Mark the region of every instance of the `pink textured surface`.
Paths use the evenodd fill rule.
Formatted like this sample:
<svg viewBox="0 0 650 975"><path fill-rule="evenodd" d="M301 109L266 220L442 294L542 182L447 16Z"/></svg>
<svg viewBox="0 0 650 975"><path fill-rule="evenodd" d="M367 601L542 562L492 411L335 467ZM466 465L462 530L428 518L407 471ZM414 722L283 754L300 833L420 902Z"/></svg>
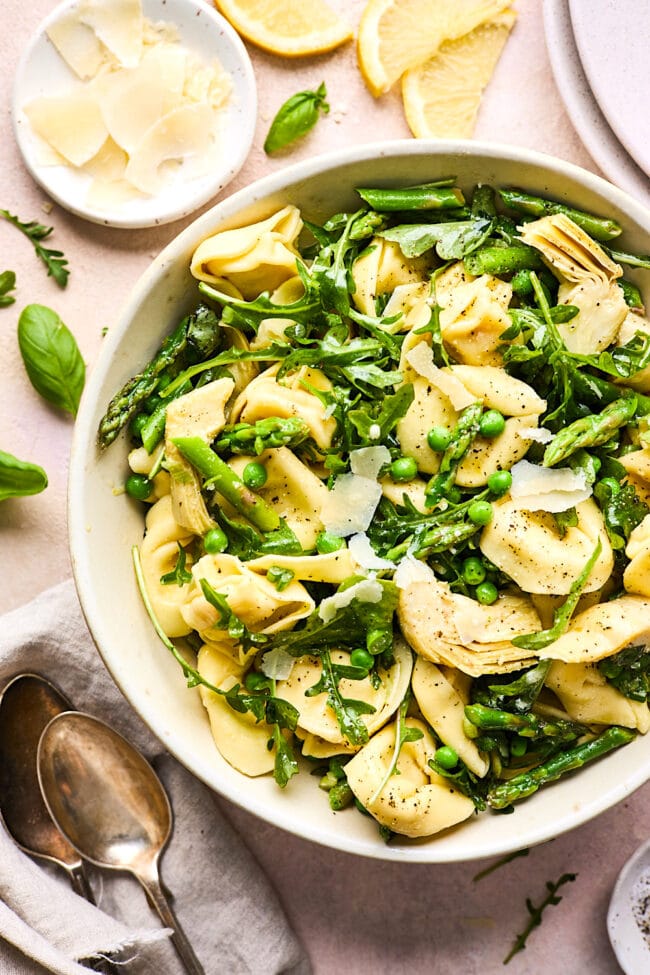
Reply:
<svg viewBox="0 0 650 975"><path fill-rule="evenodd" d="M542 900L546 882L566 871L578 873L576 882L565 887L563 904L551 910L525 950L506 969L516 975L613 975L619 970L606 938L605 917L609 893L621 864L650 831L650 784L597 820L518 859L477 884L471 880L481 865L418 866L360 860L297 840L224 803L224 807L272 877L292 921L310 951L317 975L382 973L491 975L502 970L502 961L513 938L526 922L525 897ZM54 6L52 0L6 0L0 43L0 205L26 218L36 218L57 227L51 243L66 253L72 272L65 292L44 276L27 240L0 220L0 269L13 268L18 276L17 303L0 313L0 448L44 465L51 479L47 491L36 497L0 504L0 612L16 606L70 574L66 533L65 496L72 422L40 401L25 377L14 334L20 308L33 301L53 306L76 335L90 370L100 345L102 328L113 322L123 300L153 256L190 220L153 230L115 231L88 224L55 207L48 214L46 197L24 170L13 141L9 108L15 62L37 24ZM397 91L375 102L362 85L352 44L330 55L296 62L283 61L250 48L258 82L260 109L255 145L231 191L294 160L345 145L385 138L410 138ZM535 148L595 170L565 114L546 58L540 0L519 0L519 19L484 100L476 133L477 137ZM288 94L326 80L332 111L293 152L268 160L261 147L270 119ZM330 0L356 27L363 5L362 0Z"/></svg>

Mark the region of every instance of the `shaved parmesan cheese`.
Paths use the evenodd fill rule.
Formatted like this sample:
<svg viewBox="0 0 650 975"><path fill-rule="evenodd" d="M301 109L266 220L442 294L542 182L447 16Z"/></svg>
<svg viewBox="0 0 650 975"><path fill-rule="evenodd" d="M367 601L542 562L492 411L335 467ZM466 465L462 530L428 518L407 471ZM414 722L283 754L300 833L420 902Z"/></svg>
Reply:
<svg viewBox="0 0 650 975"><path fill-rule="evenodd" d="M348 548L353 559L359 567L365 570L372 570L395 569L395 563L377 555L372 547L370 540L365 533L358 533L350 538L348 542Z"/></svg>
<svg viewBox="0 0 650 975"><path fill-rule="evenodd" d="M126 169L126 179L144 193L155 194L165 189L166 181L164 176L160 171L162 164L169 160L181 160L187 157L196 157L205 154L210 149L210 130L212 111L207 105L196 103L177 108L154 123L131 156Z"/></svg>
<svg viewBox="0 0 650 975"><path fill-rule="evenodd" d="M450 401L455 410L459 411L476 402L476 398L468 391L460 380L451 373L437 367L433 364L431 347L423 340L406 354L406 360L416 373L426 379L446 396Z"/></svg>
<svg viewBox="0 0 650 975"><path fill-rule="evenodd" d="M375 446L371 447L361 448L350 452L350 465L352 473L364 477L371 479L376 480L379 472L382 467L390 463L391 459L390 453L387 447L383 446Z"/></svg>
<svg viewBox="0 0 650 975"><path fill-rule="evenodd" d="M375 480L350 473L339 476L321 508L320 517L327 531L342 537L365 531L369 526L382 494L381 485Z"/></svg>
<svg viewBox="0 0 650 975"><path fill-rule="evenodd" d="M141 0L113 0L109 3L104 0L82 0L78 14L80 22L91 28L99 39L124 67L134 67L139 61L142 51L144 21Z"/></svg>
<svg viewBox="0 0 650 975"><path fill-rule="evenodd" d="M69 162L76 166L81 166L96 155L109 135L100 110L94 98L84 92L63 97L55 96L44 96L35 99L24 106L24 110L33 128L38 134Z"/></svg>
<svg viewBox="0 0 650 975"><path fill-rule="evenodd" d="M289 678L295 662L295 658L283 650L278 648L265 653L262 657L261 666L262 673L268 678L276 680L285 680Z"/></svg>
<svg viewBox="0 0 650 975"><path fill-rule="evenodd" d="M375 604L381 601L383 593L383 589L380 583L373 579L364 579L344 590L324 599L319 606L318 614L325 624L333 620L339 610L348 606L355 599L364 602Z"/></svg>
<svg viewBox="0 0 650 975"><path fill-rule="evenodd" d="M568 468L547 468L522 460L512 466L511 473L513 478L510 493L512 500L516 502L516 506L525 510L555 513L566 510L588 499L592 493L592 488L588 483L584 472L574 472Z"/></svg>
<svg viewBox="0 0 650 975"><path fill-rule="evenodd" d="M516 430L517 434L520 438L542 444L548 444L553 438L553 433L546 428L540 427L523 427Z"/></svg>
<svg viewBox="0 0 650 975"><path fill-rule="evenodd" d="M77 11L71 10L56 20L47 30L47 35L54 45L63 59L81 79L88 79L94 77L104 61L104 49L95 32L87 25L80 22Z"/></svg>
<svg viewBox="0 0 650 975"><path fill-rule="evenodd" d="M399 589L407 589L410 585L420 582L436 582L435 574L431 568L423 561L414 557L413 555L407 554L399 563L396 571L393 577L393 581Z"/></svg>

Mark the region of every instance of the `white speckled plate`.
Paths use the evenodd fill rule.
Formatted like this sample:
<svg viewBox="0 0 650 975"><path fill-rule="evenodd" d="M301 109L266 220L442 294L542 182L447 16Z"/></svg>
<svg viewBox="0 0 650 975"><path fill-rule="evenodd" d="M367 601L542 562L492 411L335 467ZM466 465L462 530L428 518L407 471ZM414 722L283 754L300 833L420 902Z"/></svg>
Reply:
<svg viewBox="0 0 650 975"><path fill-rule="evenodd" d="M607 919L609 937L618 961L626 975L639 975L650 970L650 842L646 842L633 855L622 868L612 894Z"/></svg>
<svg viewBox="0 0 650 975"><path fill-rule="evenodd" d="M61 16L77 4L77 0L63 0L40 25L19 62L14 85L13 118L16 138L26 166L32 176L57 203L77 215L96 223L114 227L137 228L163 224L186 216L211 200L237 173L246 159L253 139L257 109L256 87L251 63L242 41L225 19L203 0L143 0L143 14L153 22L170 22L177 28L180 42L207 63L216 57L232 77L233 93L227 107L223 130L224 148L207 175L183 181L175 179L162 193L149 197L139 197L104 210L85 201L90 179L88 175L69 166L43 164L41 142L34 133L22 108L31 98L63 92L73 84L75 77L45 33Z"/></svg>
<svg viewBox="0 0 650 975"><path fill-rule="evenodd" d="M647 55L650 38L650 4L645 0L601 0L596 4L591 0L569 0L573 31L582 64L595 99L615 134L636 162L646 174L650 174L650 114L648 110L648 94L650 86L650 60Z"/></svg>
<svg viewBox="0 0 650 975"><path fill-rule="evenodd" d="M650 184L647 177L632 159L616 137L595 101L581 64L573 34L568 0L544 0L543 14L547 48L554 76L568 114L582 141L594 160L610 180L632 195L646 206L650 206Z"/></svg>

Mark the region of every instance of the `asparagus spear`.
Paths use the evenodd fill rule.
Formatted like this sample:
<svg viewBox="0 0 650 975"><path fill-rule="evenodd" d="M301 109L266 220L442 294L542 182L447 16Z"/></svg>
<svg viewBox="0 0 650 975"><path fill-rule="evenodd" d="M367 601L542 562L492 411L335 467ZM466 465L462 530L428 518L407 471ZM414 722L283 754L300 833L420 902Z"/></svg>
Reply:
<svg viewBox="0 0 650 975"><path fill-rule="evenodd" d="M488 791L487 800L492 808L503 809L515 802L536 792L542 785L556 780L567 772L581 767L590 761L606 754L612 750L628 743L635 738L635 732L629 729L617 726L612 726L595 738L566 751L556 754L535 768L517 775L508 781L501 782Z"/></svg>
<svg viewBox="0 0 650 975"><path fill-rule="evenodd" d="M157 354L142 372L131 378L109 403L106 412L99 425L98 432L98 445L103 449L114 441L122 428L136 411L141 403L155 390L160 374L177 359L186 347L186 332L188 319L183 319L174 331L166 338Z"/></svg>
<svg viewBox="0 0 650 975"><path fill-rule="evenodd" d="M632 309L644 312L644 302L640 290L636 285L624 278L620 278L618 282L619 286L622 290L624 299L627 305Z"/></svg>
<svg viewBox="0 0 650 975"><path fill-rule="evenodd" d="M267 448L294 447L304 442L310 435L310 429L306 422L298 417L281 418L277 417L267 417L252 424L244 422L225 427L215 443L216 450L220 453L260 455Z"/></svg>
<svg viewBox="0 0 650 975"><path fill-rule="evenodd" d="M608 241L621 235L622 229L618 223L612 219L602 218L593 215L561 204L530 195L516 188L507 188L498 191L505 205L521 213L539 218L548 215L559 213L564 213L569 217L587 233L597 241Z"/></svg>
<svg viewBox="0 0 650 975"><path fill-rule="evenodd" d="M477 402L469 406L460 414L453 438L443 455L438 473L431 478L426 488L426 500L427 506L432 507L439 501L454 484L456 471L479 431L479 423L483 410L481 402Z"/></svg>
<svg viewBox="0 0 650 975"><path fill-rule="evenodd" d="M514 244L507 246L488 245L480 248L465 257L464 261L467 271L473 275L491 274L493 275L508 274L528 269L537 269L541 270L544 266L539 253L535 249L524 244Z"/></svg>
<svg viewBox="0 0 650 975"><path fill-rule="evenodd" d="M262 532L270 532L280 527L280 519L276 512L258 495L251 491L229 466L199 437L179 437L172 441L185 459L189 461L210 484L243 515Z"/></svg>
<svg viewBox="0 0 650 975"><path fill-rule="evenodd" d="M611 403L599 414L594 414L578 419L556 434L545 450L543 461L544 467L552 467L582 448L594 447L607 442L614 432L634 418L637 411L637 396L631 396L618 399Z"/></svg>
<svg viewBox="0 0 650 975"><path fill-rule="evenodd" d="M376 211L385 212L422 210L455 209L463 206L465 202L462 192L446 180L437 182L402 188L357 188L357 194Z"/></svg>
<svg viewBox="0 0 650 975"><path fill-rule="evenodd" d="M571 374L576 400L596 405L610 404L618 399L621 395L622 387L591 373L588 373L581 369L574 369ZM637 417L650 415L650 397L634 391L637 403L636 412Z"/></svg>
<svg viewBox="0 0 650 975"><path fill-rule="evenodd" d="M514 713L489 707L479 704L465 706L465 715L469 721L482 731L494 731L498 730L515 732L522 737L531 738L547 737L556 739L563 742L573 741L585 733L587 729L583 725L563 719L549 720L532 713Z"/></svg>
<svg viewBox="0 0 650 975"><path fill-rule="evenodd" d="M459 523L437 525L421 535L414 543L414 535L409 536L408 538L392 548L384 556L391 561L399 561L410 549L416 557L422 557L445 551L454 546L460 545L478 531L480 527L469 521L464 521Z"/></svg>

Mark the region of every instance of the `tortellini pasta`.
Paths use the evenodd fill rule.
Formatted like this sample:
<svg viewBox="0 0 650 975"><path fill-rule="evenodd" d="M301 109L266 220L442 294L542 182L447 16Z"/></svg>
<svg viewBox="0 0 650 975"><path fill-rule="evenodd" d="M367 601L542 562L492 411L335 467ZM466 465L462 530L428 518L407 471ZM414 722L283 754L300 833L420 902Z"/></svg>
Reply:
<svg viewBox="0 0 650 975"><path fill-rule="evenodd" d="M626 548L626 554L630 561L624 572L623 581L627 592L650 598L650 515L647 515L643 520L631 533Z"/></svg>
<svg viewBox="0 0 650 975"><path fill-rule="evenodd" d="M353 298L356 307L364 314L376 316L375 299L382 295L394 292L396 287L402 285L417 284L426 281L428 265L424 258L408 259L403 256L398 244L380 237L375 237L367 249L353 264L352 273L355 287Z"/></svg>
<svg viewBox="0 0 650 975"><path fill-rule="evenodd" d="M507 498L493 505L493 517L481 534L480 543L481 551L526 592L567 595L600 541L601 549L584 588L588 592L600 589L608 580L612 572L614 557L601 512L593 500L589 499L576 506L577 525L568 527L563 535L551 513L541 511L531 511L520 507L517 501Z"/></svg>
<svg viewBox="0 0 650 975"><path fill-rule="evenodd" d="M407 718L406 726L421 732L422 737L415 741L405 743L399 753L396 775L389 776L383 788L395 747L396 729L394 723L377 733L346 765L347 780L356 797L381 825L409 837L428 836L455 825L471 816L475 809L472 801L431 770L428 763L435 755L435 743L425 724L412 718Z"/></svg>
<svg viewBox="0 0 650 975"><path fill-rule="evenodd" d="M650 710L645 702L638 702L624 696L600 674L595 664L554 661L547 674L545 683L558 697L569 716L575 720L588 724L619 725L631 728L636 728L644 734L650 729Z"/></svg>
<svg viewBox="0 0 650 975"><path fill-rule="evenodd" d="M512 325L507 311L512 298L512 286L507 282L488 274L472 279L465 275L463 281L457 281L457 273L452 265L436 283L436 297L441 306L440 317L441 334L446 347L459 363L471 366L501 366L503 361L501 349L505 343L501 336ZM444 275L454 275L454 285L445 288Z"/></svg>
<svg viewBox="0 0 650 975"><path fill-rule="evenodd" d="M177 523L174 517L170 495L166 495L150 507L145 519L145 535L140 549L143 572L148 594L158 619L166 634L171 637L184 636L190 632L191 626L187 624L183 616L183 608L186 602L186 593L183 587L167 585L161 582L161 577L173 570L178 558L179 551L178 546L186 546L192 539L191 533Z"/></svg>
<svg viewBox="0 0 650 975"><path fill-rule="evenodd" d="M203 241L194 252L190 266L191 273L197 278L212 285L228 294L247 299L256 298L261 292L276 290L283 282L297 275L297 252L295 245L302 226L302 221L299 210L294 206L288 205L268 218L248 226L219 232Z"/></svg>

